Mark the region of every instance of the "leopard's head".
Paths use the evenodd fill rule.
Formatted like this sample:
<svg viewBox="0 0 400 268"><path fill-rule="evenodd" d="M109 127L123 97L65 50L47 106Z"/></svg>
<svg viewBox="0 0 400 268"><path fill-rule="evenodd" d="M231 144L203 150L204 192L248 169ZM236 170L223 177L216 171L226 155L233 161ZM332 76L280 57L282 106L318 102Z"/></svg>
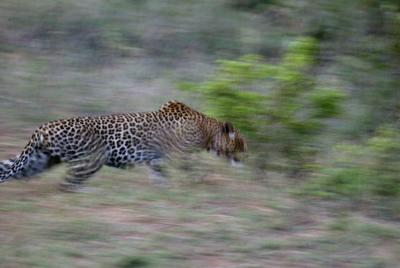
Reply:
<svg viewBox="0 0 400 268"><path fill-rule="evenodd" d="M246 142L243 137L235 127L229 122L225 122L220 125L218 130L212 140L208 150L214 151L218 156L222 156L231 161L232 165L242 161L244 157L244 155L247 151L247 146Z"/></svg>

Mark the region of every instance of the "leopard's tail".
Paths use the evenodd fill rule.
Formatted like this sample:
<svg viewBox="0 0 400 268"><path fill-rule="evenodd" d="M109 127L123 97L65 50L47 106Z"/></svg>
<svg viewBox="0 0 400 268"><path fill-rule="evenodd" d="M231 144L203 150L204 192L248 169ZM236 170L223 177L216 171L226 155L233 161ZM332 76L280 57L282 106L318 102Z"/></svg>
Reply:
<svg viewBox="0 0 400 268"><path fill-rule="evenodd" d="M9 160L0 161L0 183L13 178L18 179L18 178L29 177L34 175L42 171L50 166L54 162L51 156L47 153L45 151L43 147L43 136L37 131L33 134L29 143L27 144L22 152L14 158L8 159Z"/></svg>

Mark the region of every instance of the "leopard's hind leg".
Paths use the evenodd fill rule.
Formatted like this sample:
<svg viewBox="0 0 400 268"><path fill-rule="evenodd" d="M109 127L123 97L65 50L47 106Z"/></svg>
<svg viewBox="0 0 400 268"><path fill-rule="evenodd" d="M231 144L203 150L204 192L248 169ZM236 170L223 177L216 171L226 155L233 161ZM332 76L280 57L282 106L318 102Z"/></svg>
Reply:
<svg viewBox="0 0 400 268"><path fill-rule="evenodd" d="M64 182L60 184L60 190L70 192L74 191L79 190L84 183L105 164L107 158L106 151L106 147L103 141L98 137L93 138L87 145L87 149L78 156L66 161L68 168L67 175Z"/></svg>

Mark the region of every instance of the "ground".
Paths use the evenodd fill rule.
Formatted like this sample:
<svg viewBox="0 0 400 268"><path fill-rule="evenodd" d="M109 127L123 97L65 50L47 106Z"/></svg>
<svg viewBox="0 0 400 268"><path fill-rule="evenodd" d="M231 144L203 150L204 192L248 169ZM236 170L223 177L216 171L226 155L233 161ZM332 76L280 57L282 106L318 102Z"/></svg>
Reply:
<svg viewBox="0 0 400 268"><path fill-rule="evenodd" d="M145 168L122 170L105 168L90 182L88 191L80 193L62 193L57 190L57 184L61 181L64 167L57 168L27 182L10 181L0 186L0 267L125 267L225 267L396 267L400 259L400 229L398 223L369 218L360 211L351 212L341 204L314 199L305 199L293 193L295 182L272 173L263 179L255 178L249 171L233 170L222 164L218 169L209 168L207 175L201 181L190 178L191 173L173 173L167 187L160 187L150 184Z"/></svg>

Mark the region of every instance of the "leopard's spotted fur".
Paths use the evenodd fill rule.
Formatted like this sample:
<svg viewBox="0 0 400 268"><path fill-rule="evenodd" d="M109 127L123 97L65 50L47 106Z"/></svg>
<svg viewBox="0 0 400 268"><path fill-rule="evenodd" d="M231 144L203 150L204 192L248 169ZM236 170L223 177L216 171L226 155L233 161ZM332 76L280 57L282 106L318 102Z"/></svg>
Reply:
<svg viewBox="0 0 400 268"><path fill-rule="evenodd" d="M18 178L31 176L57 163L66 162L69 167L68 175L65 181L70 185L79 185L104 165L116 167L123 167L141 163L145 163L158 170L156 163L171 152L184 152L196 149L205 149L214 151L218 154L236 160L237 154L246 150L246 143L237 130L229 123L223 123L194 110L186 105L176 101L170 101L165 104L156 112L116 114L96 117L77 117L59 120L43 124L33 134L29 142L22 152L17 157L0 162L0 183L12 178Z"/></svg>

